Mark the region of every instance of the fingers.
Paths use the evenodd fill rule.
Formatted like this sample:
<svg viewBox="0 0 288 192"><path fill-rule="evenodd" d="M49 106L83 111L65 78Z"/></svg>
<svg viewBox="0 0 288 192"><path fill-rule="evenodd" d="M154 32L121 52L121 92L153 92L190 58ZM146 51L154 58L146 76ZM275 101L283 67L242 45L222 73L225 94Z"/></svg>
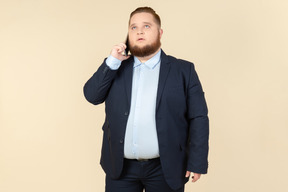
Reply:
<svg viewBox="0 0 288 192"><path fill-rule="evenodd" d="M191 172L190 171L186 171L186 176L185 174L186 179L188 177L190 177Z"/></svg>
<svg viewBox="0 0 288 192"><path fill-rule="evenodd" d="M125 52L126 46L124 43L120 43L114 46L113 47L111 51L111 55L116 58L122 61L127 59L130 57L128 56L123 55L124 50Z"/></svg>
<svg viewBox="0 0 288 192"><path fill-rule="evenodd" d="M192 176L192 182L195 182L200 179L201 175L202 174L194 173L194 176Z"/></svg>
<svg viewBox="0 0 288 192"><path fill-rule="evenodd" d="M114 48L118 51L116 52L121 53L126 49L126 45L123 43L119 43L119 44L114 46Z"/></svg>
<svg viewBox="0 0 288 192"><path fill-rule="evenodd" d="M192 181L193 182L195 182L200 179L201 175L202 174L194 173L193 172ZM186 177L190 177L191 173L190 171L186 171L185 177L188 178Z"/></svg>

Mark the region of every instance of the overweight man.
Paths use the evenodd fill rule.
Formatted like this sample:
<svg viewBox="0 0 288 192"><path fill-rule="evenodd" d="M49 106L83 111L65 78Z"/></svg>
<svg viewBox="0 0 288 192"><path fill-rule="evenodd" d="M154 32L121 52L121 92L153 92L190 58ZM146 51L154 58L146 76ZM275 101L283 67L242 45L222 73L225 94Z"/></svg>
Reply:
<svg viewBox="0 0 288 192"><path fill-rule="evenodd" d="M103 140L100 163L106 174L106 192L155 192L184 192L184 185L192 175L192 182L196 182L202 175L207 173L208 163L208 150L209 128L208 112L203 90L195 69L193 63L166 55L161 48L161 39L163 32L160 17L151 7L140 7L131 13L128 25L128 44L131 55L124 55L127 44L119 43L113 47L110 54L84 86L84 95L89 102L95 105L105 102L105 109L106 117L103 126Z"/></svg>

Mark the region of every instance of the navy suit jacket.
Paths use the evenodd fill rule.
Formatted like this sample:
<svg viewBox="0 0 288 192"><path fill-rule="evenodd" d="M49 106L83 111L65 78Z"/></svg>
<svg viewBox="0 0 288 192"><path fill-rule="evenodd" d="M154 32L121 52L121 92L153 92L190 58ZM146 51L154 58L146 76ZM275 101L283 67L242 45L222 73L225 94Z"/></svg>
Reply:
<svg viewBox="0 0 288 192"><path fill-rule="evenodd" d="M167 56L161 49L161 61L156 104L156 126L158 138L161 164L166 181L172 189L180 188L186 181L185 176L186 170L197 173L203 174L207 173L208 163L208 149L209 127L208 112L203 90L194 67L193 63ZM100 162L107 176L116 179L120 176L123 167L124 153L124 140L127 122L129 114L131 98L133 67L134 60L131 56L128 60L123 61L118 70L112 70L106 65L105 60L96 72L87 82L84 87L84 94L87 100L96 105L105 102L105 107L106 117L103 126L103 142Z"/></svg>

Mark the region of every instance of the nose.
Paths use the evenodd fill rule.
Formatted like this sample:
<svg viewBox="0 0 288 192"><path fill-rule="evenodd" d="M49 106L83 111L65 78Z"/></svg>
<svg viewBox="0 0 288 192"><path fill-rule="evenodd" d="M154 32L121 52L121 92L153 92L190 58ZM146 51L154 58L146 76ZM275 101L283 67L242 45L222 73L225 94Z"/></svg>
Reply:
<svg viewBox="0 0 288 192"><path fill-rule="evenodd" d="M138 35L140 35L144 34L143 30L141 29L140 28L137 32Z"/></svg>

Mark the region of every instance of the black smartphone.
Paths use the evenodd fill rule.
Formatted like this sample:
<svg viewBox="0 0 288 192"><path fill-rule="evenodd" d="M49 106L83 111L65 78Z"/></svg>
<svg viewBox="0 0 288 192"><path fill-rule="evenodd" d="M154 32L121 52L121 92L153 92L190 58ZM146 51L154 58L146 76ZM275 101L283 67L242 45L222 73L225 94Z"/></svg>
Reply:
<svg viewBox="0 0 288 192"><path fill-rule="evenodd" d="M125 52L125 56L128 56L130 48L129 50L129 41L128 36L127 34L126 43L125 41L126 47Z"/></svg>

